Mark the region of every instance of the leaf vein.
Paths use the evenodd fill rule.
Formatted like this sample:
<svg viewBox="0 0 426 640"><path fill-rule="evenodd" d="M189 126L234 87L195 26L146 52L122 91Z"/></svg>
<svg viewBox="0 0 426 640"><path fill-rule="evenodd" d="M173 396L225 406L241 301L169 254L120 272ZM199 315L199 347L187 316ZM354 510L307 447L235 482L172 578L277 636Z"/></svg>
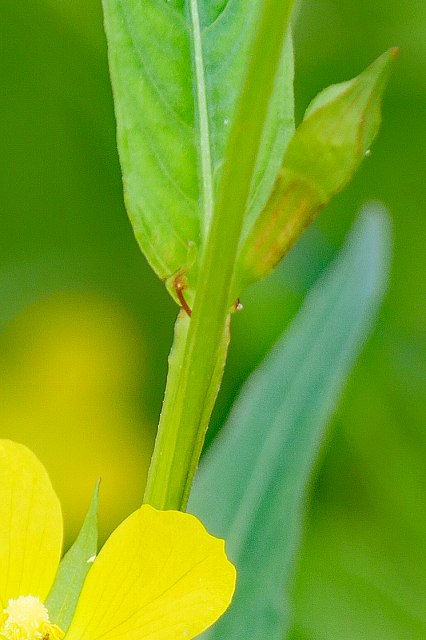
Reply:
<svg viewBox="0 0 426 640"><path fill-rule="evenodd" d="M184 120L172 104L168 96L154 79L152 75L149 71L142 55L137 45L138 39L135 35L132 26L132 21L130 16L123 3L123 0L119 0L119 2L124 20L126 31L130 39L134 53L135 61L139 70L145 78L159 98L165 108L177 121L185 130L194 131L194 127Z"/></svg>
<svg viewBox="0 0 426 640"><path fill-rule="evenodd" d="M193 42L193 60L195 68L198 118L199 118L200 151L203 205L202 208L204 215L204 231L207 236L213 214L214 202L212 164L208 110L205 71L204 65L200 19L197 0L190 0Z"/></svg>

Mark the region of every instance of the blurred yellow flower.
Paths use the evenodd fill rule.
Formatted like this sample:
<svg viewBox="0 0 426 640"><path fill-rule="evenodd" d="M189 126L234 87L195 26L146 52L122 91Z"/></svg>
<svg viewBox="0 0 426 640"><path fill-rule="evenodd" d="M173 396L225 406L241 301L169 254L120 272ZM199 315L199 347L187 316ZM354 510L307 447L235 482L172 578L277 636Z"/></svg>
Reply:
<svg viewBox="0 0 426 640"><path fill-rule="evenodd" d="M90 570L84 584L74 616L66 636L67 640L119 640L180 640L193 638L214 623L229 605L235 586L235 569L225 556L224 542L210 535L194 516L174 511L158 511L145 504L125 520L111 535ZM59 564L62 545L62 516L59 502L44 468L32 452L23 446L7 440L0 440L0 603L3 611L0 615L0 639L9 640L59 640L64 634L50 619L44 602L53 583Z"/></svg>

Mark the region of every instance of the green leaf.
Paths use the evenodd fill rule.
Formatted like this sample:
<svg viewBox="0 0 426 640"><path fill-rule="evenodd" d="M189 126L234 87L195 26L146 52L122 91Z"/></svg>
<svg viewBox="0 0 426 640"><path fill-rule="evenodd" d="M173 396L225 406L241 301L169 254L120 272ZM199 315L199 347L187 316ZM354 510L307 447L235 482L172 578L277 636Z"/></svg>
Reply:
<svg viewBox="0 0 426 640"><path fill-rule="evenodd" d="M98 481L84 522L77 539L62 559L55 581L49 594L46 603L51 620L66 632L72 620L81 590L87 574L97 554L98 532L98 503L99 485Z"/></svg>
<svg viewBox="0 0 426 640"><path fill-rule="evenodd" d="M211 640L238 640L249 636L253 640L281 640L289 628L290 620L289 595L296 553L299 543L309 481L329 421L354 362L365 341L384 291L388 263L389 241L386 220L377 214L362 217L356 225L341 253L309 293L297 317L271 353L246 383L220 436L208 452L197 476L188 509L201 518L212 533L226 538L228 551L238 570L238 586L234 600L228 612L206 636Z"/></svg>
<svg viewBox="0 0 426 640"><path fill-rule="evenodd" d="M289 250L320 209L324 207L334 195L343 189L354 174L373 141L379 129L381 99L388 77L390 65L398 50L392 48L380 57L360 75L351 81L332 86L320 93L307 110L305 118L296 131L289 145L280 171L269 199L242 248L239 263L240 278L236 296L242 287L266 275Z"/></svg>
<svg viewBox="0 0 426 640"><path fill-rule="evenodd" d="M120 156L123 174L126 205L138 241L150 264L176 298L173 287L175 275L184 274L188 281L188 298L192 299L199 261L211 223L221 169L225 159L227 145L250 56L262 54L252 49L261 5L250 0L146 0L103 0L111 76L114 94ZM292 49L289 37L283 52L263 134L263 146L259 153L253 177L248 219L256 218L272 187L288 141L293 132Z"/></svg>

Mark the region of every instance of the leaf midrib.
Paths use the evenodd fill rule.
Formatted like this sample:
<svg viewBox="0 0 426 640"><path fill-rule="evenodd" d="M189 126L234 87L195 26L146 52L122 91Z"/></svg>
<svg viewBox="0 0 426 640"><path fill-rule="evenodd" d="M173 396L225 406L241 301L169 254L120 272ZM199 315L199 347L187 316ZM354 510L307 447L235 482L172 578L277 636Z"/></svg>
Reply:
<svg viewBox="0 0 426 640"><path fill-rule="evenodd" d="M198 0L190 0L190 9L192 30L193 48L193 59L195 70L195 76L197 104L197 112L200 138L199 143L202 192L202 210L203 216L202 225L203 239L206 240L212 219L214 207L214 197L212 163L210 139L210 133L208 113L208 108L204 62L203 58L202 39Z"/></svg>

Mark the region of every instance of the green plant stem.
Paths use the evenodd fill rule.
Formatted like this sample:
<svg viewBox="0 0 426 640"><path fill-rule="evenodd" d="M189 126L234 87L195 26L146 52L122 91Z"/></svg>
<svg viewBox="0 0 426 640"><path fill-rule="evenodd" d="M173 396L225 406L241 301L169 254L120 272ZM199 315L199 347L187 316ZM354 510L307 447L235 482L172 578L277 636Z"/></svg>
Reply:
<svg viewBox="0 0 426 640"><path fill-rule="evenodd" d="M227 154L206 246L203 255L191 319L180 317L177 323L165 397L144 500L160 509L185 509L193 477L197 467L207 427L220 384L227 349L228 337L229 312L233 302L230 296L242 226L250 190L251 181L273 85L292 6L292 0L265 0L260 10L259 27L235 120L232 126Z"/></svg>

